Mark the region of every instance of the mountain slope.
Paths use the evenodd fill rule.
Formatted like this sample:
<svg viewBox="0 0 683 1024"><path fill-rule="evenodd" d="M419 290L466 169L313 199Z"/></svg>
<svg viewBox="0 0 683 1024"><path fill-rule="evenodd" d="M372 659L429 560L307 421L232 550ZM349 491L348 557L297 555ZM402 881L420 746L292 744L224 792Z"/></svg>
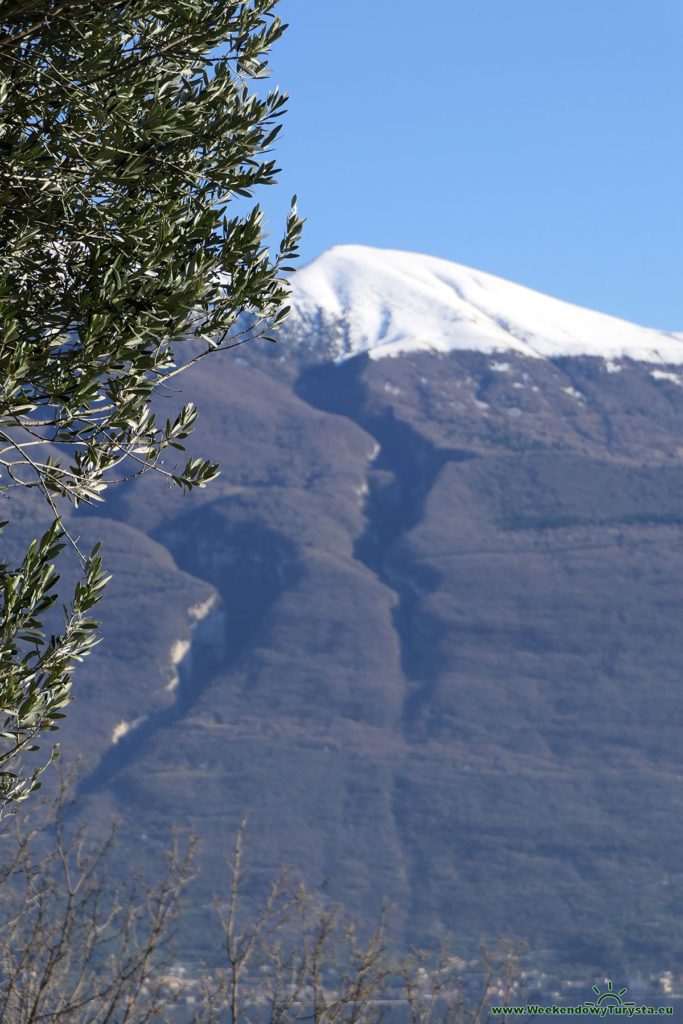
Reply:
<svg viewBox="0 0 683 1024"><path fill-rule="evenodd" d="M222 462L223 474L214 487L182 501L157 480L145 479L120 492L106 510L115 520L107 553L117 581L101 652L85 666L63 737L71 752L87 745L92 767L82 786L81 815L90 822L120 814L126 858L162 846L171 821L194 825L205 838L203 894L184 933L195 953L206 940L205 913L232 827L249 811L255 879L266 880L282 860L298 865L312 885L330 877L330 893L358 915L392 901L398 942L434 942L451 930L468 947L483 934L512 933L596 972L638 963L663 968L683 952L678 889L683 843L679 609L683 600L683 396L677 366L681 339L581 311L594 334L581 334L572 307L426 257L412 257L412 273L396 276L410 257L342 246L294 278L295 309L277 347L262 344L198 365L187 385L202 410L196 447ZM488 320L467 328L430 306L435 334L417 335L428 290L423 277L438 265L448 297L483 284ZM155 589L145 596L135 569L142 552L157 565ZM565 316L582 355L564 355L559 333ZM489 332L495 314L511 318L515 298L515 334ZM115 665L126 714L102 685ZM96 751L92 737L112 737L122 717L133 727ZM535 338L532 351L516 348L517 334ZM662 350L671 363L635 360ZM401 285L387 304L386 279ZM326 269L343 262L343 283ZM201 621L189 608L209 608Z"/></svg>

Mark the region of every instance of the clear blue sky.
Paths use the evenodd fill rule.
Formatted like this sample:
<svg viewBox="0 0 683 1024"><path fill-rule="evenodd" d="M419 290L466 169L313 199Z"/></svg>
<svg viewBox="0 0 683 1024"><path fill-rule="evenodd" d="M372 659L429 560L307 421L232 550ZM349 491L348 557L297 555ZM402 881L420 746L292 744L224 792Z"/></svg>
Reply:
<svg viewBox="0 0 683 1024"><path fill-rule="evenodd" d="M281 184L259 194L276 235L290 194L299 193L301 213L308 217L302 263L336 243L357 243L429 253L494 273L561 298L655 327L683 331L683 6L681 0L363 0L282 0L278 11L291 27L272 53L272 80L291 94L287 123L275 152L282 171Z"/></svg>

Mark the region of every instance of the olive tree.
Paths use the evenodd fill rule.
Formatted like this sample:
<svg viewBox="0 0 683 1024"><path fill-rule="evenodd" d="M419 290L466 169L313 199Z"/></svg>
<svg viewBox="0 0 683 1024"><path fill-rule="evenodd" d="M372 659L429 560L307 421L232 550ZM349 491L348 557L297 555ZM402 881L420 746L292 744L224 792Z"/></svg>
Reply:
<svg viewBox="0 0 683 1024"><path fill-rule="evenodd" d="M196 458L169 465L164 459L191 433L198 410L190 402L162 421L153 412L153 396L193 362L242 342L245 320L262 333L275 327L287 313L285 272L296 251L301 225L293 202L278 250L265 247L262 209L248 201L257 187L274 182L278 170L269 152L280 129L286 98L277 88L267 91L258 81L268 75L267 54L285 27L274 13L278 0L3 0L0 4L0 493L10 498L15 488L36 488L47 504L54 522L15 565L0 564L0 810L35 789L46 758L33 770L23 768L20 758L43 732L54 730L69 698L73 669L98 640L92 610L107 584L98 551L80 555L83 575L68 603L60 593L55 560L69 539L59 505L99 502L110 484L154 469L185 490L206 485L219 471L210 460ZM59 598L64 605L63 625L48 639L44 615Z"/></svg>

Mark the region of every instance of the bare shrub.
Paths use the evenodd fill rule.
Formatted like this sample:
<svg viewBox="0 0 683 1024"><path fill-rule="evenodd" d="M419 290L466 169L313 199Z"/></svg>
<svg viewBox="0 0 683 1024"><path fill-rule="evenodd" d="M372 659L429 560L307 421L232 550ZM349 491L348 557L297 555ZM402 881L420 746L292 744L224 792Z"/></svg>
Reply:
<svg viewBox="0 0 683 1024"><path fill-rule="evenodd" d="M196 840L174 843L161 874L151 882L140 871L122 882L109 879L108 863L115 838L114 829L101 841L90 841L82 829L71 834L66 824L69 782L63 782L56 801L24 809L5 822L0 848L0 1024L162 1024L296 1024L377 1024L387 1018L411 1024L479 1024L492 996L507 1004L513 991L517 950L505 946L502 961L484 954L476 995L462 984L463 962L445 947L436 955L417 950L399 960L388 951L385 914L375 932L365 934L319 891L313 893L284 868L255 912L245 897L245 824L238 829L228 864L225 894L214 899L223 938L214 963L188 972L175 964L179 942L176 933L183 894L192 877Z"/></svg>

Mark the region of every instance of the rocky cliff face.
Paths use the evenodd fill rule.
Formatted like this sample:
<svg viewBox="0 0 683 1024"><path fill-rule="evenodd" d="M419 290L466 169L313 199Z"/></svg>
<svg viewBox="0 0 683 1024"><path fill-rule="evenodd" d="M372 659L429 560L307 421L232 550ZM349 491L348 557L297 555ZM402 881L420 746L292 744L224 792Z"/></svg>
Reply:
<svg viewBox="0 0 683 1024"><path fill-rule="evenodd" d="M217 485L182 501L148 478L120 493L107 509L108 561L115 574L101 651L82 669L62 741L68 751L86 750L91 765L82 785L81 813L91 820L120 815L127 857L162 844L170 823L191 824L205 836L203 900L215 886L230 831L248 811L257 882L284 861L297 865L312 885L329 877L331 895L365 917L389 900L398 941L431 943L450 931L466 944L503 931L607 971L624 955L657 963L683 951L679 882L683 870L681 640L683 586L683 380L675 363L627 358L623 352L539 355L517 350L408 346L392 359L346 345L338 362L326 323L309 312L286 328L273 358L265 342L197 368L186 387L202 410L197 447L223 464ZM103 532L102 520L81 518L82 531ZM201 947L201 928L188 924L188 942Z"/></svg>

